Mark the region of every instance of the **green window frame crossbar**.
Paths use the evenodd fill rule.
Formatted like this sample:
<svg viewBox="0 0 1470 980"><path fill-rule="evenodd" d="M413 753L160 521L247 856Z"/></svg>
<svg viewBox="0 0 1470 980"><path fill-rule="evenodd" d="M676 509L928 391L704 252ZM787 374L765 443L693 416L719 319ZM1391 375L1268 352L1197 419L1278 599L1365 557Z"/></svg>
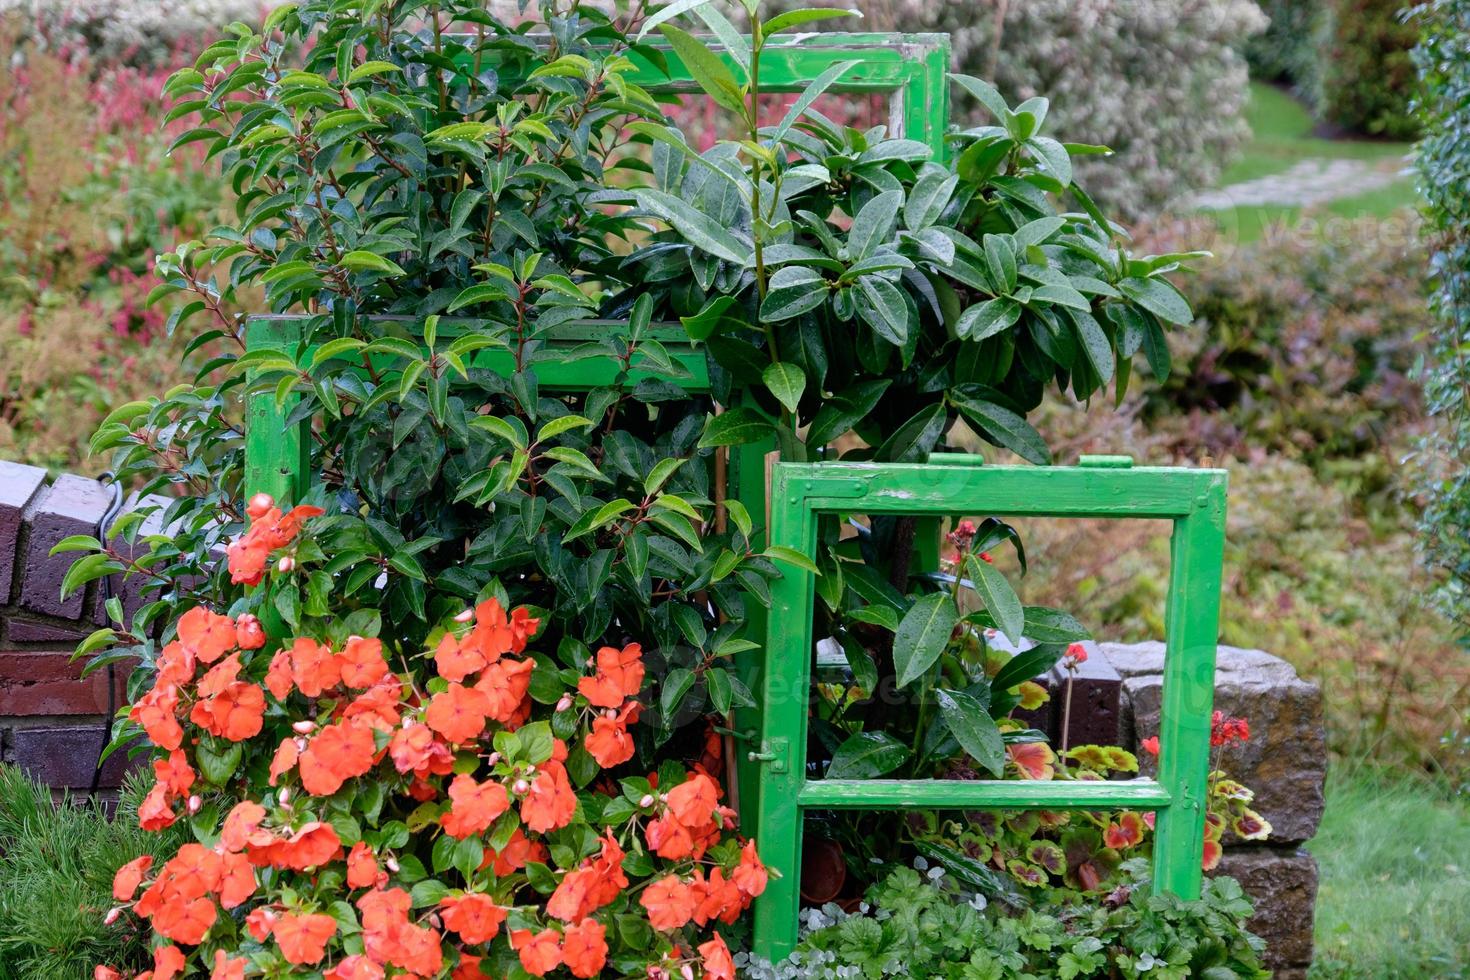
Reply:
<svg viewBox="0 0 1470 980"><path fill-rule="evenodd" d="M784 871L754 904L755 953L776 961L788 955L797 940L803 813L815 809L1102 809L1123 807L1157 812L1153 855L1155 886L1189 900L1199 896L1224 538L1227 476L1224 470L1131 467L1125 459L1104 456L1091 465L1043 467L977 465L980 458L937 454L927 464L779 463L772 467L770 541L815 559L821 515L857 514L939 518L958 515L1172 520L1158 780L1101 781L809 780L806 775L807 721L815 645L813 631L814 575L788 564L772 587L771 624L757 691L763 707L757 748L748 757L764 767L758 803L759 846L765 862Z"/></svg>

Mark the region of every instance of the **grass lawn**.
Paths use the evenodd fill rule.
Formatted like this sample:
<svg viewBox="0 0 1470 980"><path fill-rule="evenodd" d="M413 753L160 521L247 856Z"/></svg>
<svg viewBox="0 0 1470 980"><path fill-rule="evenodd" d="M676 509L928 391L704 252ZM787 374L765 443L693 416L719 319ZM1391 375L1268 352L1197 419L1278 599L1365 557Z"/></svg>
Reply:
<svg viewBox="0 0 1470 980"><path fill-rule="evenodd" d="M1315 978L1445 978L1470 976L1470 801L1436 789L1427 783L1368 772L1334 773L1328 783L1326 816L1315 840L1307 846L1320 863L1321 879L1316 916L1316 960L1311 974Z"/></svg>
<svg viewBox="0 0 1470 980"><path fill-rule="evenodd" d="M1240 159L1226 169L1219 185L1228 186L1285 172L1304 160L1354 160L1391 173L1402 169L1413 144L1359 139L1325 139L1313 134L1314 122L1306 108L1280 87L1252 82L1246 114L1253 134ZM1241 242L1253 242L1272 232L1294 227L1305 214L1323 222L1335 218L1387 218L1414 206L1416 197L1411 176L1404 175L1375 190L1307 208L1284 205L1241 206L1217 213L1221 228Z"/></svg>

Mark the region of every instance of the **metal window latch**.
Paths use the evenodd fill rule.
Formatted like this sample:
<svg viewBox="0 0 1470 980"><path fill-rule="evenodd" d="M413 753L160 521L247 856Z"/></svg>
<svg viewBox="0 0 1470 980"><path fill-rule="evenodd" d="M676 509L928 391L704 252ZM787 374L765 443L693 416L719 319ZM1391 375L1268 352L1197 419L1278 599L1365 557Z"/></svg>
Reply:
<svg viewBox="0 0 1470 980"><path fill-rule="evenodd" d="M789 766L788 760L789 742L787 738L781 737L764 740L761 744L761 750L748 753L747 760L769 765L771 774L786 774Z"/></svg>

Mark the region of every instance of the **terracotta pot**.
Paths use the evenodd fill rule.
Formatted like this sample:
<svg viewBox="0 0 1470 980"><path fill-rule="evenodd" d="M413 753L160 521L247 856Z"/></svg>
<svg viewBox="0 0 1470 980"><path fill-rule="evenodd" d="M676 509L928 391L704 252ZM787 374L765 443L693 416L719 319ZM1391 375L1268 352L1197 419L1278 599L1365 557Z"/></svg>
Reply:
<svg viewBox="0 0 1470 980"><path fill-rule="evenodd" d="M809 838L804 841L800 893L803 900L810 904L821 905L833 901L840 894L847 879L847 872L843 849L838 843L824 838Z"/></svg>

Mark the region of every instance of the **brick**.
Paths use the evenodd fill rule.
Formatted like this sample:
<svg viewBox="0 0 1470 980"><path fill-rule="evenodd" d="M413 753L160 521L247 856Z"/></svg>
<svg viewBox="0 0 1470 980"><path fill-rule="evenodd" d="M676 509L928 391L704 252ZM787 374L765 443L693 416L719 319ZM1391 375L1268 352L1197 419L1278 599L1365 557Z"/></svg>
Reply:
<svg viewBox="0 0 1470 980"><path fill-rule="evenodd" d="M27 507L44 486L46 474L43 469L0 460L0 604L8 603L11 597L23 516Z"/></svg>
<svg viewBox="0 0 1470 980"><path fill-rule="evenodd" d="M68 628L48 623L16 618L10 618L6 632L6 640L13 644L41 643L58 644L76 644L86 637L87 633L72 628Z"/></svg>
<svg viewBox="0 0 1470 980"><path fill-rule="evenodd" d="M52 547L66 537L78 534L95 535L111 501L110 492L96 481L68 474L58 478L51 488L30 507L27 513L30 529L20 601L27 610L76 620L83 615L84 595L78 591L64 600L60 599L60 587L66 571L77 557L77 553L49 554Z"/></svg>
<svg viewBox="0 0 1470 980"><path fill-rule="evenodd" d="M62 727L13 729L10 739L10 762L54 788L85 789L91 786L96 763L103 745L104 734L100 719L90 724L81 724ZM98 788L111 789L118 787L127 771L142 764L141 757L131 762L127 759L127 749L112 753L104 766Z"/></svg>
<svg viewBox="0 0 1470 980"><path fill-rule="evenodd" d="M105 714L109 709L107 693L108 672L102 669L85 678L80 677L83 664L70 662L71 653L48 652L0 651L0 717L25 717ZM126 672L118 671L112 708L121 705Z"/></svg>

